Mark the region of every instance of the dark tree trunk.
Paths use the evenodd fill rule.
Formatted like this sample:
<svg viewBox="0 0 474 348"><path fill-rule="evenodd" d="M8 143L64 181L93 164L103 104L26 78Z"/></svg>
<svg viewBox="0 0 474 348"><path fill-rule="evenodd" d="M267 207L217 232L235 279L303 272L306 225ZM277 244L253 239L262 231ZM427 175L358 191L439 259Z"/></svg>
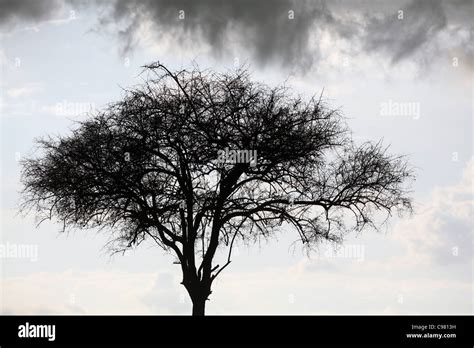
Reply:
<svg viewBox="0 0 474 348"><path fill-rule="evenodd" d="M194 301L193 299L192 315L195 316L204 316L205 314L205 305L206 299L195 299Z"/></svg>
<svg viewBox="0 0 474 348"><path fill-rule="evenodd" d="M197 281L193 283L185 285L186 288L190 296L193 305L192 310L192 316L205 316L205 307L206 301L211 292L210 290L210 286L208 282Z"/></svg>

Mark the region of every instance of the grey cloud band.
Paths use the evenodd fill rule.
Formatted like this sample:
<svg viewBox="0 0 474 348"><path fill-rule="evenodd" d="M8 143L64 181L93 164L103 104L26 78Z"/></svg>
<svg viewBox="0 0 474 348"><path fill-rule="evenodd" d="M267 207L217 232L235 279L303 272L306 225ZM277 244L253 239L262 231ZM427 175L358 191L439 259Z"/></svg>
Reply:
<svg viewBox="0 0 474 348"><path fill-rule="evenodd" d="M102 7L98 30L122 23L112 31L117 34L123 53L129 54L141 39L139 29L141 24L147 23L157 41L165 35L171 35L180 49L187 50L189 43L201 42L209 46L212 54L217 57L237 55L240 51L260 65L275 64L305 71L326 57L320 44L323 34L329 34L331 41L346 40L350 42L350 50L345 54L382 53L393 65L418 54L425 53L424 61L430 63L443 48L443 41L456 42L460 49L471 59L474 51L471 38L472 28L468 14L473 12L473 1L460 0L366 1L347 2L274 0L270 1L238 0L229 1L213 0L117 0L112 2L100 1L69 1L70 6ZM10 1L0 0L0 18L3 24L21 21L37 21L45 18L62 4L57 0L36 1L30 0Z"/></svg>

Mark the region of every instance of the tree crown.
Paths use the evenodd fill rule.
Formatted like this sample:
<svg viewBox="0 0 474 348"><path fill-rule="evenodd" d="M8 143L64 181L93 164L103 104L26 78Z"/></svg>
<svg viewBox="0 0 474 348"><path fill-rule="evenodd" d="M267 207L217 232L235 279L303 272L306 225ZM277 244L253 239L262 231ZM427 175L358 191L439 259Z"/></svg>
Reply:
<svg viewBox="0 0 474 348"><path fill-rule="evenodd" d="M124 98L84 121L69 135L39 140L41 155L23 161L24 208L33 208L45 218L59 218L65 227L110 227L123 247L130 247L149 237L164 249L174 251L184 270L188 267L196 271L199 279L216 276L224 267L212 266L212 259L219 244L229 246L229 263L232 245L236 239L253 240L267 236L284 223L292 225L305 245L312 246L322 240L339 240L348 229L347 218L352 217L354 222L349 229L360 230L368 225L377 228L374 217L379 210L387 213L411 211L411 203L406 185L412 175L404 158L390 155L380 142L355 145L342 116L326 106L321 98L302 99L291 95L286 87L273 88L252 81L246 69L220 74L196 69L172 72L158 62L145 67L148 75L143 84L126 91ZM195 264L194 256L198 250L202 261L199 267Z"/></svg>

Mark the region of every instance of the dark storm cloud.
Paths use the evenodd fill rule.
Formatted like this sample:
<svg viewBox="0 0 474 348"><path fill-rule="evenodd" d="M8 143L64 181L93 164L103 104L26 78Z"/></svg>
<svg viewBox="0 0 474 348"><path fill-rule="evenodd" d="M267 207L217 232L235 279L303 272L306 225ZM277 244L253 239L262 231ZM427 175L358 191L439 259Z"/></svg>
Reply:
<svg viewBox="0 0 474 348"><path fill-rule="evenodd" d="M473 11L473 0L430 0L370 1L364 0L342 1L304 0L114 0L107 1L99 0L42 0L0 0L0 23L11 25L47 19L64 3L84 11L89 11L100 18L96 31L110 31L118 38L122 53L128 54L142 39L140 29L142 24L147 23L155 41L172 38L175 47L184 51L202 43L209 46L214 57L250 57L261 65L273 64L305 70L324 59L331 50L339 50L336 41L340 39L349 43L349 48L345 48L344 54L353 56L370 53L382 53L393 65L422 54L424 62L428 64L436 60L439 55L446 54L446 47L453 49L453 42L471 61L473 56L472 27L470 21ZM322 49L321 45L324 34L329 34L331 42ZM399 10L403 10L403 19L399 19Z"/></svg>
<svg viewBox="0 0 474 348"><path fill-rule="evenodd" d="M425 45L437 44L439 33L447 28L448 24L469 26L469 13L472 13L472 1L420 0L392 2L388 1L375 2L371 1L341 2L276 0L272 1L237 0L233 1L206 0L202 1L172 0L116 0L109 18L118 21L129 20L131 24L120 32L125 48L131 50L134 42L138 41L135 24L150 21L156 34L172 33L178 45L186 46L187 43L199 40L211 46L213 53L217 56L230 52L230 47L237 45L240 49L251 53L258 63L264 64L276 62L286 66L299 66L303 71L322 58L319 46L320 33L327 30L333 39L342 38L354 43L351 54L357 54L369 52L382 52L394 65L415 55L426 48ZM403 10L403 19L398 19L398 10ZM179 20L180 10L186 18ZM290 19L290 11L294 11L294 19ZM425 57L426 62L436 57Z"/></svg>
<svg viewBox="0 0 474 348"><path fill-rule="evenodd" d="M446 26L447 20L445 13L440 0L428 0L426 1L416 0L401 9L391 15L371 20L368 25L365 46L368 50L385 51L391 56L392 62L397 62L412 55L424 44L430 41Z"/></svg>
<svg viewBox="0 0 474 348"><path fill-rule="evenodd" d="M452 3L444 2L440 0L414 0L405 6L400 6L399 10L393 12L387 15L369 20L367 27L366 35L364 39L364 47L369 51L383 51L390 56L392 63L396 63L411 56L421 49L426 44L433 42L441 31L447 27L448 19L446 8L452 6ZM457 5L466 6L469 2L464 2L458 1Z"/></svg>
<svg viewBox="0 0 474 348"><path fill-rule="evenodd" d="M15 25L21 22L37 22L51 18L51 15L54 14L57 9L61 7L61 1L59 0L0 0L0 25Z"/></svg>
<svg viewBox="0 0 474 348"><path fill-rule="evenodd" d="M265 63L277 61L292 65L296 64L309 67L317 57L317 51L309 54L310 40L310 34L316 30L318 25L327 26L333 25L334 20L323 1L301 1L295 2L288 0L260 1L248 0L221 1L217 0L192 1L180 0L176 1L164 0L117 0L111 14L115 22L126 20L133 22L151 20L157 33L172 33L178 44L196 40L201 40L210 45L214 54L219 56L229 51L229 46L236 46L251 52L258 63ZM127 36L133 34L133 27L127 26L121 33L125 46L130 48L135 39Z"/></svg>

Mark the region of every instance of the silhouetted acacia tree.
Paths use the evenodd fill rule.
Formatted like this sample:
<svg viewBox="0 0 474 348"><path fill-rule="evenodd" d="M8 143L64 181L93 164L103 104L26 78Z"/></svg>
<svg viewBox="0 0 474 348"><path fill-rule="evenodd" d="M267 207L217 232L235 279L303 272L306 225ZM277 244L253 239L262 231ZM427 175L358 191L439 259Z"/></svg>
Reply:
<svg viewBox="0 0 474 348"><path fill-rule="evenodd" d="M192 315L203 315L214 279L231 263L232 246L238 241L251 242L270 236L284 223L292 225L302 243L310 248L323 240L339 241L347 231L379 226L376 211L382 211L390 215L395 211L399 213L412 208L405 184L411 174L403 157L389 155L381 143L354 145L344 121L337 111L328 109L319 97L306 101L301 97L293 97L285 87L271 88L251 81L245 69L222 74L198 70L172 72L159 63L145 66L146 76L142 85L126 91L123 99L83 122L68 136L38 140L40 154L23 161L24 208L33 209L45 219L59 218L65 228L81 228L106 227L110 229L117 249L124 250L150 238L160 247L175 254L182 269L183 281L193 303ZM213 262L218 247L225 248L226 261L220 265Z"/></svg>

